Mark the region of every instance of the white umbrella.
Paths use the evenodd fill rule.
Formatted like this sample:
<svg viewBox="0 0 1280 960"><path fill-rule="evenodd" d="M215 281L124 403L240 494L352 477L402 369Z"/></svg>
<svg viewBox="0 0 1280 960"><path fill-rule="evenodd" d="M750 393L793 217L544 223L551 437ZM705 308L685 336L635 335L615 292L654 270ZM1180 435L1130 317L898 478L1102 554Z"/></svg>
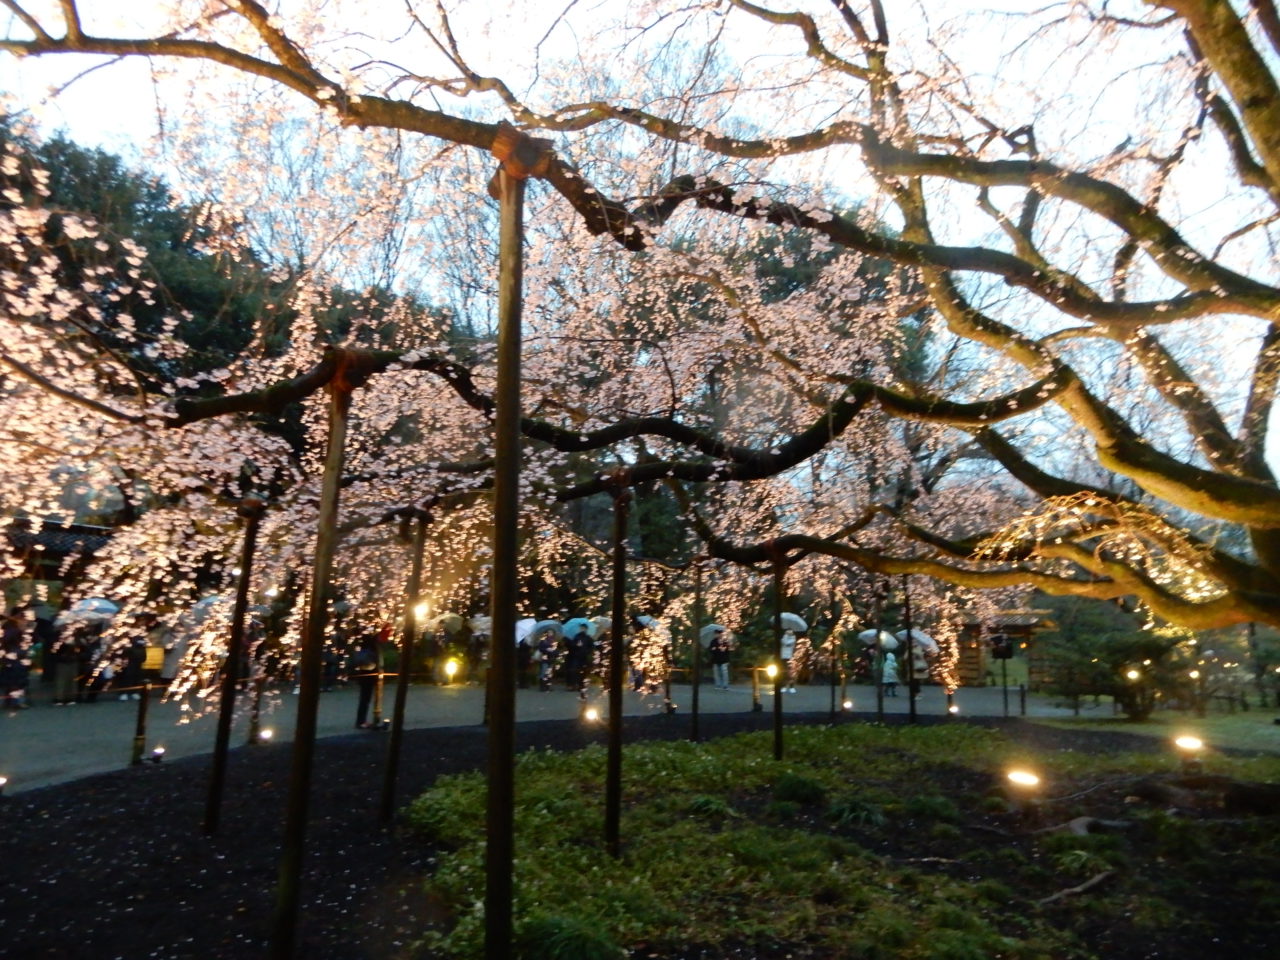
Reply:
<svg viewBox="0 0 1280 960"><path fill-rule="evenodd" d="M430 620L429 624L432 628L442 630L451 635L457 633L463 625L464 619L461 615L454 613L447 612L438 615Z"/></svg>
<svg viewBox="0 0 1280 960"><path fill-rule="evenodd" d="M593 639L599 637L601 634L610 632L612 628L612 619L604 616L598 616L590 619L594 628L592 633Z"/></svg>
<svg viewBox="0 0 1280 960"><path fill-rule="evenodd" d="M939 650L937 642L930 636L916 629L912 628L910 635L913 644L916 648L929 655L936 654ZM896 639L905 643L908 635L908 631L904 630L896 633Z"/></svg>
<svg viewBox="0 0 1280 960"><path fill-rule="evenodd" d="M532 634L537 623L536 619L530 618L526 618L517 621L515 628L515 638L514 642L518 645L521 641L526 639Z"/></svg>
<svg viewBox="0 0 1280 960"><path fill-rule="evenodd" d="M789 612L784 612L780 614L780 621L784 630L789 630L799 633L804 633L808 628L806 621L796 614Z"/></svg>
<svg viewBox="0 0 1280 960"><path fill-rule="evenodd" d="M120 609L118 604L105 598L94 597L78 600L63 614L56 619L59 625L71 622L82 623L108 623Z"/></svg>
<svg viewBox="0 0 1280 960"><path fill-rule="evenodd" d="M478 634L489 635L492 630L492 617L485 615L478 615L471 618L469 622L469 626L474 634Z"/></svg>
<svg viewBox="0 0 1280 960"><path fill-rule="evenodd" d="M877 631L873 629L868 629L857 634L857 638L863 643L868 646L876 644L878 639L880 645L883 650L890 651L897 649L898 645L897 639L891 634L886 631L879 631L877 636Z"/></svg>
<svg viewBox="0 0 1280 960"><path fill-rule="evenodd" d="M709 647L712 640L716 633L721 632L728 634L730 632L724 626L714 623L704 626L699 633L700 644L705 648Z"/></svg>

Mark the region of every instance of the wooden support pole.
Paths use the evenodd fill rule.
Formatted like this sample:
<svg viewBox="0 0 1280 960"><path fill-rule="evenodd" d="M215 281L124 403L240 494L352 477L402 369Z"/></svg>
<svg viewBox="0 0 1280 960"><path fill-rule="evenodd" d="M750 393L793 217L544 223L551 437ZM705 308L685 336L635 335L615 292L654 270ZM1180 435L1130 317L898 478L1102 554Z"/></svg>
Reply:
<svg viewBox="0 0 1280 960"><path fill-rule="evenodd" d="M291 768L271 946L271 960L292 960L296 946L301 872L306 832L310 784L314 759L322 660L332 562L338 536L337 516L352 386L340 373L329 386L329 432L317 524L317 537L308 610L304 630L299 671L299 690Z"/></svg>
<svg viewBox="0 0 1280 960"><path fill-rule="evenodd" d="M219 708L219 713L203 829L205 835L214 835L218 829L232 722L238 685L240 681L240 665L244 650L244 627L248 603L248 596L258 532L266 504L261 498L251 496L243 499L237 508L237 513L246 523L239 565L240 571L234 603Z"/></svg>

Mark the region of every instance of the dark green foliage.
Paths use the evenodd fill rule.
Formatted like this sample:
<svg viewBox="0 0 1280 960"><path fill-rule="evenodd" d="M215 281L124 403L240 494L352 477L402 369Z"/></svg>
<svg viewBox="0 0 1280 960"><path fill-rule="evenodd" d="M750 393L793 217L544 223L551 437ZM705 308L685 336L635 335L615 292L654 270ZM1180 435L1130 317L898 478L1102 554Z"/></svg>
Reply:
<svg viewBox="0 0 1280 960"><path fill-rule="evenodd" d="M574 917L559 914L538 912L520 925L516 933L516 960L613 960L626 955L617 944L597 926Z"/></svg>
<svg viewBox="0 0 1280 960"><path fill-rule="evenodd" d="M880 805L856 796L845 796L832 803L827 812L829 819L839 826L852 826L870 828L878 828L886 824L886 817Z"/></svg>
<svg viewBox="0 0 1280 960"><path fill-rule="evenodd" d="M818 804L824 800L826 791L822 784L810 778L788 771L780 776L774 786L774 795L776 800L793 802L799 804Z"/></svg>
<svg viewBox="0 0 1280 960"><path fill-rule="evenodd" d="M954 823L962 820L962 814L954 801L947 797L937 794L925 794L908 798L903 807L903 813L910 818Z"/></svg>

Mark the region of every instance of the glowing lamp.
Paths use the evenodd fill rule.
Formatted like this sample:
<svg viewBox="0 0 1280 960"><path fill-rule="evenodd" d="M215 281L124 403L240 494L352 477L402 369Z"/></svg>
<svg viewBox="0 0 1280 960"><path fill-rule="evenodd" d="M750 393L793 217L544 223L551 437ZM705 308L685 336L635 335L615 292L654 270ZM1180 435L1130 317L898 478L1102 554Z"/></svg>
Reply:
<svg viewBox="0 0 1280 960"><path fill-rule="evenodd" d="M273 737L273 729L269 728L262 728L258 734L258 741L265 743L271 741Z"/></svg>
<svg viewBox="0 0 1280 960"><path fill-rule="evenodd" d="M420 621L426 618L429 608L428 602L422 601L413 607L415 618Z"/></svg>
<svg viewBox="0 0 1280 960"><path fill-rule="evenodd" d="M958 705L953 703L948 706L948 713L952 715L957 715L960 711Z"/></svg>
<svg viewBox="0 0 1280 960"><path fill-rule="evenodd" d="M845 699L842 704L842 709L846 711L852 711L854 707L853 700Z"/></svg>
<svg viewBox="0 0 1280 960"><path fill-rule="evenodd" d="M4 790L7 785L8 781L7 777L0 776L0 795L3 795Z"/></svg>
<svg viewBox="0 0 1280 960"><path fill-rule="evenodd" d="M1199 670L1191 670L1189 673L1189 677L1194 680L1199 679L1201 675Z"/></svg>
<svg viewBox="0 0 1280 960"><path fill-rule="evenodd" d="M588 722L593 723L597 722L600 718L599 710L595 707L588 707L583 712L583 719Z"/></svg>
<svg viewBox="0 0 1280 960"><path fill-rule="evenodd" d="M151 762L157 764L163 761L165 753L165 748L162 746L157 746L152 751L150 758Z"/></svg>
<svg viewBox="0 0 1280 960"><path fill-rule="evenodd" d="M452 682L459 669L459 664L456 659L450 658L445 662L444 669L447 681Z"/></svg>
<svg viewBox="0 0 1280 960"><path fill-rule="evenodd" d="M1131 680L1136 680L1140 678L1141 674L1137 669L1131 669L1126 672L1125 676Z"/></svg>
<svg viewBox="0 0 1280 960"><path fill-rule="evenodd" d="M766 674L771 680L776 678L778 675L778 668L776 664L771 663L766 666L765 670Z"/></svg>
<svg viewBox="0 0 1280 960"><path fill-rule="evenodd" d="M1203 742L1199 737L1184 734L1175 738L1174 745L1180 752L1183 771L1189 773L1197 773L1202 769L1201 759L1201 752L1204 746Z"/></svg>
<svg viewBox="0 0 1280 960"><path fill-rule="evenodd" d="M1016 769L1008 772L1007 777L1010 783L1024 789L1031 789L1036 787L1040 784L1040 780L1039 776L1029 771Z"/></svg>

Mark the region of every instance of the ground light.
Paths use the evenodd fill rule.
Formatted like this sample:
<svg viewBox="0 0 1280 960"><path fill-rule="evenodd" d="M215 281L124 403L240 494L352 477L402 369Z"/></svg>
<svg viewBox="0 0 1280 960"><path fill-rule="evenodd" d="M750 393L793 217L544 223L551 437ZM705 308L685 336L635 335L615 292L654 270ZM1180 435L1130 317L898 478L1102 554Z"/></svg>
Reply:
<svg viewBox="0 0 1280 960"><path fill-rule="evenodd" d="M1008 792L1010 800L1018 812L1025 818L1031 818L1035 813L1041 781L1040 777L1035 773L1025 769L1015 768L1007 772L1006 777L1010 788Z"/></svg>
<svg viewBox="0 0 1280 960"><path fill-rule="evenodd" d="M766 666L765 671L767 676L771 681L776 679L778 672L778 665L771 663Z"/></svg>
<svg viewBox="0 0 1280 960"><path fill-rule="evenodd" d="M598 709L594 706L584 707L581 713L581 717L585 722L592 723L597 723L600 719L600 714Z"/></svg>
<svg viewBox="0 0 1280 960"><path fill-rule="evenodd" d="M842 703L842 709L847 712L851 712L854 708L854 702L850 699L845 699Z"/></svg>
<svg viewBox="0 0 1280 960"><path fill-rule="evenodd" d="M0 776L0 796L2 796L7 785L8 781L7 777Z"/></svg>
<svg viewBox="0 0 1280 960"><path fill-rule="evenodd" d="M274 733L273 728L264 728L259 731L257 739L259 743L267 743L272 740Z"/></svg>
<svg viewBox="0 0 1280 960"><path fill-rule="evenodd" d="M157 764L163 761L165 753L165 748L162 746L157 746L152 750L150 758L151 762Z"/></svg>
<svg viewBox="0 0 1280 960"><path fill-rule="evenodd" d="M459 662L455 659L451 658L446 661L444 666L444 670L446 677L446 682L452 683L459 669Z"/></svg>
<svg viewBox="0 0 1280 960"><path fill-rule="evenodd" d="M1204 746L1202 739L1194 735L1184 734L1175 738L1173 742L1179 753L1183 771L1187 773L1199 773L1202 768L1202 753Z"/></svg>

